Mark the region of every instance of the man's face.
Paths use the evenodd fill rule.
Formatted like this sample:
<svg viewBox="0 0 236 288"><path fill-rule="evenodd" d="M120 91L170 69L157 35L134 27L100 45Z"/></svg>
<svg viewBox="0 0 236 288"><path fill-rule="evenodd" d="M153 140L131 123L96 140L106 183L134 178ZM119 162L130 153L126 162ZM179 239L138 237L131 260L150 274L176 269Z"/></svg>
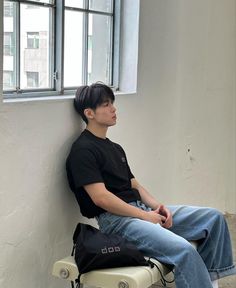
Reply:
<svg viewBox="0 0 236 288"><path fill-rule="evenodd" d="M107 127L112 126L116 124L116 109L113 102L110 100L108 100L99 106L94 110L93 111L93 119L91 119L99 125L105 126Z"/></svg>

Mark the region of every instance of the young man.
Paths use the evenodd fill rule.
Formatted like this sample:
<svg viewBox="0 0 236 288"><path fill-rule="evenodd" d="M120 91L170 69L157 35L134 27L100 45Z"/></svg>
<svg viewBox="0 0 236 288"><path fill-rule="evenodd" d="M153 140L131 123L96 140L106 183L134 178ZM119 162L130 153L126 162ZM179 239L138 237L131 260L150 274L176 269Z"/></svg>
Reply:
<svg viewBox="0 0 236 288"><path fill-rule="evenodd" d="M174 267L176 288L208 288L217 287L216 280L222 277L235 274L236 270L233 264L230 237L227 225L222 214L215 209L187 206L165 206L158 201L136 180L129 167L125 153L121 146L109 140L106 136L108 128L116 124L116 109L114 105L115 98L111 89L103 84L97 83L90 86L85 86L78 88L74 102L74 107L86 123L86 128L73 144L66 164L68 179L71 188L80 206L81 214L89 218L96 217L101 231L108 233L117 233L135 244L144 255L156 258L161 262ZM198 245L197 251L188 243L192 240L197 241Z"/></svg>

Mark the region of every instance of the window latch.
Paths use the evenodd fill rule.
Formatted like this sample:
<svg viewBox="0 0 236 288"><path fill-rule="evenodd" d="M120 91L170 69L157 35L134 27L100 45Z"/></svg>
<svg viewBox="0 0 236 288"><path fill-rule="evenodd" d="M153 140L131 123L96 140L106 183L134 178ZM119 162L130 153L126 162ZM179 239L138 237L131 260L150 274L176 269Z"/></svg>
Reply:
<svg viewBox="0 0 236 288"><path fill-rule="evenodd" d="M57 81L58 79L58 71L55 71L53 74L53 80Z"/></svg>

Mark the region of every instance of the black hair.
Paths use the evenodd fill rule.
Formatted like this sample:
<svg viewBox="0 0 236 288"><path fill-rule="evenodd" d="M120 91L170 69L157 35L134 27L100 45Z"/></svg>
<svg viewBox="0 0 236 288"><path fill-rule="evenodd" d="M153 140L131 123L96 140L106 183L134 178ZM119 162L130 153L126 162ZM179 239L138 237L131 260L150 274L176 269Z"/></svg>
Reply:
<svg viewBox="0 0 236 288"><path fill-rule="evenodd" d="M111 88L104 84L100 82L96 82L98 83L91 84L89 87L88 85L82 86L79 87L76 92L74 102L74 107L75 109L86 123L87 124L88 124L88 120L85 115L84 112L85 109L90 108L94 110L99 106L106 102L110 100L113 104L115 98L114 94Z"/></svg>

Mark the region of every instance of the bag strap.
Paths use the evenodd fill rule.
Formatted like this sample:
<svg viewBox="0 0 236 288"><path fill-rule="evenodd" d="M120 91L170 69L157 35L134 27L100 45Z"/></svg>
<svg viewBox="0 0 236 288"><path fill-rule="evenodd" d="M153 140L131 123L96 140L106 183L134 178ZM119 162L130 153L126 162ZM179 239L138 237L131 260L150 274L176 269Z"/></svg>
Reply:
<svg viewBox="0 0 236 288"><path fill-rule="evenodd" d="M74 229L73 238L73 246L71 254L71 256L74 256L76 246L76 242L79 234L81 231L81 223L78 223L75 230Z"/></svg>
<svg viewBox="0 0 236 288"><path fill-rule="evenodd" d="M75 244L77 240L78 236L81 231L81 223L78 223L75 230L73 234L73 243Z"/></svg>
<svg viewBox="0 0 236 288"><path fill-rule="evenodd" d="M76 247L76 244L74 244L72 248L71 256L74 256Z"/></svg>
<svg viewBox="0 0 236 288"><path fill-rule="evenodd" d="M162 272L158 266L157 264L150 260L152 259L156 260L155 258L151 257L149 257L147 261L150 265L151 268L154 268L154 266L156 267L160 274L161 278L161 282L164 287L167 287L167 283L170 284L168 283L172 283L176 280L175 279L174 277L173 280L170 281L165 278ZM172 269L171 271L173 274L174 276L174 273Z"/></svg>
<svg viewBox="0 0 236 288"><path fill-rule="evenodd" d="M81 231L81 223L78 223L75 230L73 234L73 245L72 249L71 256L74 256L76 247L76 243L78 236ZM76 287L74 286L74 282L72 280L71 284L71 287L73 288L80 288L80 278L82 274L83 273L79 273L78 277L75 281L76 283Z"/></svg>
<svg viewBox="0 0 236 288"><path fill-rule="evenodd" d="M76 288L80 288L81 286L80 278L81 278L82 273L79 273L78 278L76 280Z"/></svg>

